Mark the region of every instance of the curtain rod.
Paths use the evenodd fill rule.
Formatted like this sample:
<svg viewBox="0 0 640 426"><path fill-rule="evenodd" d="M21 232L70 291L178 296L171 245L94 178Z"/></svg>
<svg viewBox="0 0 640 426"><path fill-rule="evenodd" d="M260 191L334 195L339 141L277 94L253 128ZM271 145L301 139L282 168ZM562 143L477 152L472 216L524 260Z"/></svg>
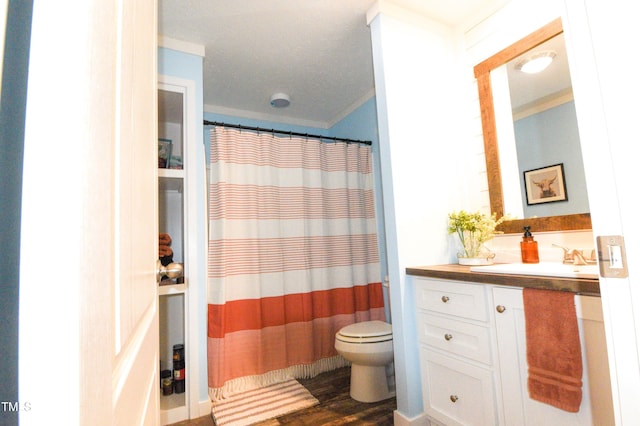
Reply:
<svg viewBox="0 0 640 426"><path fill-rule="evenodd" d="M345 138L332 137L296 132L273 129L232 124L221 122L215 122L204 120L203 124L205 125L220 126L253 131L294 136L308 137L349 143L355 143L368 145L372 145L371 141L349 139Z"/></svg>

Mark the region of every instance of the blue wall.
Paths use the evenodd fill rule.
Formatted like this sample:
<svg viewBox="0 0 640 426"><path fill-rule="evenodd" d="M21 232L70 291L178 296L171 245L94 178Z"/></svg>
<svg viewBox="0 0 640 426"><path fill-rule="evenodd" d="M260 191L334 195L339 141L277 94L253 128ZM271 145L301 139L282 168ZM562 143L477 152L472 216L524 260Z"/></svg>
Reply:
<svg viewBox="0 0 640 426"><path fill-rule="evenodd" d="M376 148L378 144L377 127L377 119L375 105L375 98L373 97L362 105L332 127L328 129L324 128L287 124L272 121L252 119L239 116L235 116L206 112L204 115L205 120L255 127L312 134L331 137L338 137L361 140L368 140L373 142L372 148ZM204 130L206 138L205 143L208 144L208 131Z"/></svg>
<svg viewBox="0 0 640 426"><path fill-rule="evenodd" d="M542 217L589 212L588 197L574 102L572 101L521 119L514 123L514 127L520 173L521 192L523 196L523 205L524 217ZM567 201L563 201L531 205L527 205L524 185L523 172L561 163L564 165Z"/></svg>
<svg viewBox="0 0 640 426"><path fill-rule="evenodd" d="M205 120L252 127L259 127L261 128L295 132L312 134L324 136L331 136L329 130L320 128L287 124L276 122L263 120L251 119L238 116L233 116L206 112L204 115ZM204 138L208 160L210 157L210 146L209 131L211 127L206 127L204 133Z"/></svg>
<svg viewBox="0 0 640 426"><path fill-rule="evenodd" d="M330 136L350 138L353 139L368 140L372 141L374 150L378 147L378 131L377 124L376 101L375 96L371 98L328 130Z"/></svg>
<svg viewBox="0 0 640 426"><path fill-rule="evenodd" d="M355 139L372 141L372 147L374 174L375 196L378 232L378 245L381 263L381 271L382 277L388 276L387 258L386 251L386 237L385 223L383 211L383 203L382 182L380 158L380 147L378 133L378 125L376 103L376 98L372 97L362 105L336 124L330 130L330 135L337 137L345 137ZM387 318L391 321L389 309L390 304L388 298L388 292L385 290L385 305Z"/></svg>

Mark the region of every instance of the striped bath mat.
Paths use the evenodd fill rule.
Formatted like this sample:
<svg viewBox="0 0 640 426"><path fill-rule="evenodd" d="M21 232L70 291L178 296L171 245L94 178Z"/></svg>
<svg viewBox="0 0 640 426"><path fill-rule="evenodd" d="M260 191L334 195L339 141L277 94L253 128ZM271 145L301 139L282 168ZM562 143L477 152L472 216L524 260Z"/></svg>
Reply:
<svg viewBox="0 0 640 426"><path fill-rule="evenodd" d="M292 379L287 381L262 388L240 393L218 401L214 401L212 405L212 413L216 426L245 426L284 415L302 409L316 405L320 402L307 391L297 380Z"/></svg>

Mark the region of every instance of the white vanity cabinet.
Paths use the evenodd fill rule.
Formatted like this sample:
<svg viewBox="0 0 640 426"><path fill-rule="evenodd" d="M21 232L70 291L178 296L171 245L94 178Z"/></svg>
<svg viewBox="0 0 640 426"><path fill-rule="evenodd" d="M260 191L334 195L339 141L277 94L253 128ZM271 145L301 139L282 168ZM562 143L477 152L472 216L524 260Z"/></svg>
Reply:
<svg viewBox="0 0 640 426"><path fill-rule="evenodd" d="M606 346L600 298L575 295L583 358L583 401L578 413L570 413L530 399L528 395L525 325L522 292L521 288L443 279L414 276L416 300L416 311L424 410L430 423L440 425L529 425L533 426L546 425L614 425Z"/></svg>
<svg viewBox="0 0 640 426"><path fill-rule="evenodd" d="M506 425L539 425L543 424L556 425L614 425L610 382L602 311L600 298L576 295L575 300L580 335L583 364L583 399L578 413L570 413L528 398L527 381L527 368L525 326L522 289L516 288L493 287L492 289L500 366L500 382L503 396L504 420Z"/></svg>
<svg viewBox="0 0 640 426"><path fill-rule="evenodd" d="M415 277L415 283L417 316L424 410L431 420L447 425L497 425L497 409L495 396L494 343L494 329L489 311L487 287L480 285L444 280L419 278Z"/></svg>

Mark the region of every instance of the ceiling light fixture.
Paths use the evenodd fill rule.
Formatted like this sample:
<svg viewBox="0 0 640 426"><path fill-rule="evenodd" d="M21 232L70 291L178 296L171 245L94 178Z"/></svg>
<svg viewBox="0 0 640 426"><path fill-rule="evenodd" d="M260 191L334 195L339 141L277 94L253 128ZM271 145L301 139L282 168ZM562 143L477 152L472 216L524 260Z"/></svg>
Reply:
<svg viewBox="0 0 640 426"><path fill-rule="evenodd" d="M290 102L290 99L288 95L284 93L277 93L273 95L272 96L270 100L270 104L272 107L279 108L283 108L289 106Z"/></svg>
<svg viewBox="0 0 640 426"><path fill-rule="evenodd" d="M523 59L516 64L516 69L529 74L539 73L548 67L556 56L556 53L553 51L541 51L532 54Z"/></svg>

